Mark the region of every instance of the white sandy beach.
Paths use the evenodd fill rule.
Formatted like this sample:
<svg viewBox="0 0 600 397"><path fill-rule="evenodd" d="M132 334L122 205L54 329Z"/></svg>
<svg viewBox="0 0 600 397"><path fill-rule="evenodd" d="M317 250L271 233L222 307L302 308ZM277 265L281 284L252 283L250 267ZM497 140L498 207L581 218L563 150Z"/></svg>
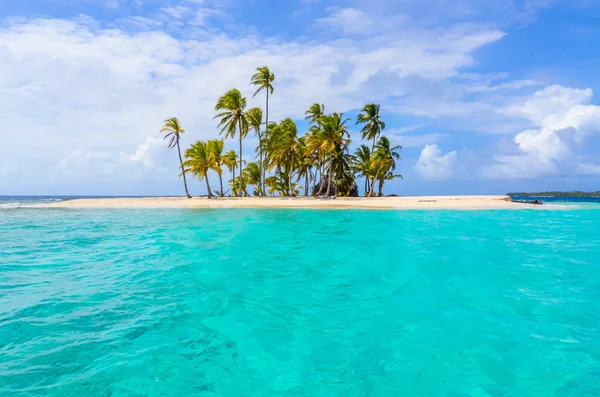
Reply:
<svg viewBox="0 0 600 397"><path fill-rule="evenodd" d="M220 198L216 197L209 199L205 197L188 199L183 197L114 198L102 198L78 199L49 204L48 207L71 208L330 208L349 209L353 208L368 209L519 209L550 208L554 206L521 204L512 202L508 196L418 196L412 197L351 198L311 198L299 197L295 198L273 197Z"/></svg>

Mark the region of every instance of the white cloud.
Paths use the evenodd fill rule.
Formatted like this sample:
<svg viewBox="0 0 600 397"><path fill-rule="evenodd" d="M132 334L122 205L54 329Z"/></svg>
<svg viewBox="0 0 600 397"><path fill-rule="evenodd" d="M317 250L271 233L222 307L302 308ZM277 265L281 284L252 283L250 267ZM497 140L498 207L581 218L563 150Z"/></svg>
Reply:
<svg viewBox="0 0 600 397"><path fill-rule="evenodd" d="M157 160L164 157L165 140L155 137L148 137L138 148L132 156L122 152L120 155L121 162L131 162L140 164L146 167L152 167L161 163Z"/></svg>
<svg viewBox="0 0 600 397"><path fill-rule="evenodd" d="M372 18L368 13L352 8L339 8L335 7L330 9L329 15L316 20L317 24L321 25L341 31L347 34L360 34L367 31L372 27L374 22Z"/></svg>
<svg viewBox="0 0 600 397"><path fill-rule="evenodd" d="M88 151L81 149L75 149L59 162L56 168L71 173L77 173L82 172L89 173L91 168L99 164L102 166L101 171L108 174L112 173L113 168L113 164L105 160L110 160L114 157L112 153L99 151Z"/></svg>
<svg viewBox="0 0 600 397"><path fill-rule="evenodd" d="M178 115L187 131L182 142L184 147L194 140L216 137L217 132L213 109L218 96L233 87L238 87L250 96L249 77L257 65L268 64L277 75L276 90L271 102L271 118L275 120L288 116L302 119L306 108L315 101L326 103L330 111L347 111L358 108L371 98L365 94L367 86L375 90L386 108L385 99L398 93L398 87L392 83L378 84L378 76L414 77L440 80L457 75L462 68L473 64L473 51L502 37L503 33L493 29L479 28L457 28L440 35L435 30L401 31L397 39L383 41L375 38L367 47L356 41L289 42L252 36L233 38L221 33L201 39L178 39L164 32L152 30L137 32L106 28L89 17L73 20L38 19L5 25L0 31L0 121L5 125L19 125L19 134L0 134L0 158L36 172L41 180L49 169L59 181L61 175L84 178L83 174L66 171L85 167L90 162L105 162L113 165L104 167L99 174L116 171L123 151L134 162L156 168L158 163L146 153L161 150L156 141L147 141L148 137L156 138L165 118ZM250 105L262 105L262 97L250 101ZM174 175L177 171L168 163L169 172ZM245 154L254 150L246 145Z"/></svg>
<svg viewBox="0 0 600 397"><path fill-rule="evenodd" d="M405 148L422 147L426 145L435 143L450 136L450 134L436 133L425 133L427 134L413 135L403 135L394 137L394 139L399 144Z"/></svg>
<svg viewBox="0 0 600 397"><path fill-rule="evenodd" d="M404 148L422 147L426 145L435 143L451 135L444 133L432 133L410 134L406 134L408 133L419 130L430 125L429 123L422 123L405 127L397 128L389 128L385 130L385 135L396 144L400 145Z"/></svg>
<svg viewBox="0 0 600 397"><path fill-rule="evenodd" d="M420 174L423 179L432 180L446 180L453 176L457 158L457 152L454 151L444 154L436 144L431 144L424 147L417 162L414 167L416 171Z"/></svg>
<svg viewBox="0 0 600 397"><path fill-rule="evenodd" d="M600 131L600 106L590 105L593 94L591 89L582 90L554 85L534 93L520 105L513 105L505 109L505 113L528 118L535 128L525 130L514 137L515 153L501 154L495 157L495 162L482 170L484 177L521 179L549 175L580 174L588 174L600 171L600 166L588 162L585 155L583 143L592 136Z"/></svg>
<svg viewBox="0 0 600 397"><path fill-rule="evenodd" d="M120 180L133 179L158 178L165 176L171 177L178 174L179 161L175 150L168 151L166 142L158 137L149 137L137 147L134 153L120 152L120 153L104 151L86 150L79 148L72 151L59 162L54 169L63 173L71 178L76 178L81 176L99 178L108 180L115 178Z"/></svg>

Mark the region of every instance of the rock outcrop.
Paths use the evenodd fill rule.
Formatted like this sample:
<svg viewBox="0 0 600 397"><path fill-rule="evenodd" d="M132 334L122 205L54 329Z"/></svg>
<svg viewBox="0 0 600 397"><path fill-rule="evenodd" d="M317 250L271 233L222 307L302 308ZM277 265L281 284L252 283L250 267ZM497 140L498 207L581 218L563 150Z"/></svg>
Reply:
<svg viewBox="0 0 600 397"><path fill-rule="evenodd" d="M328 188L329 180L326 176L320 180L318 184L314 186L312 191L313 195L318 196L326 196ZM332 179L329 189L329 197L334 197L338 196L338 193L344 189L340 186ZM359 197L358 186L354 181L348 193L347 197Z"/></svg>

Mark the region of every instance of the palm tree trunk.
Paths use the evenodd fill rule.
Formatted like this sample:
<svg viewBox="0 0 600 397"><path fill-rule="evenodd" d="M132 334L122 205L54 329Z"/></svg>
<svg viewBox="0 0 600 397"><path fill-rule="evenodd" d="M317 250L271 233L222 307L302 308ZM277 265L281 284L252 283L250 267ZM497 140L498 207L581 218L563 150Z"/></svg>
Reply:
<svg viewBox="0 0 600 397"><path fill-rule="evenodd" d="M242 147L243 135L241 119L240 119L238 125L239 123L239 148L240 156L239 160L240 172L240 190L244 191L243 184L243 156ZM240 192L240 196L242 196L242 192Z"/></svg>
<svg viewBox="0 0 600 397"><path fill-rule="evenodd" d="M382 177L379 181L379 188L378 197L382 197L382 190L383 184L384 182Z"/></svg>
<svg viewBox="0 0 600 397"><path fill-rule="evenodd" d="M370 196L374 196L375 184L378 179L379 181L380 170L379 168L376 174L373 178L372 183L370 190Z"/></svg>
<svg viewBox="0 0 600 397"><path fill-rule="evenodd" d="M329 168L328 183L326 194L327 197L329 197L331 184L332 182L332 175L333 161L331 161L331 164Z"/></svg>
<svg viewBox="0 0 600 397"><path fill-rule="evenodd" d="M265 130L265 134L266 136L268 130L269 110L269 90L267 87L266 92L266 113ZM265 188L264 182L265 170L263 166L262 168L262 161L261 164L261 174L262 188L263 194L264 196ZM262 145L261 147L261 156L262 154Z"/></svg>
<svg viewBox="0 0 600 397"><path fill-rule="evenodd" d="M212 198L212 194L210 186L208 179L208 175L205 175L205 179L207 188L208 195L207 193L208 199Z"/></svg>
<svg viewBox="0 0 600 397"><path fill-rule="evenodd" d="M184 183L185 191L187 198L192 198L192 196L190 195L188 190L186 178L184 170L182 157L180 147L179 141L179 137L178 135L176 140L177 146L177 148L180 161L181 170Z"/></svg>
<svg viewBox="0 0 600 397"><path fill-rule="evenodd" d="M317 196L321 196L324 184L323 177L323 169L321 169L325 166L321 165L319 168L319 188L317 193L316 194ZM315 185L317 182L317 178L315 174Z"/></svg>
<svg viewBox="0 0 600 397"><path fill-rule="evenodd" d="M308 197L309 195L309 184L310 170L307 170L305 176L305 197Z"/></svg>
<svg viewBox="0 0 600 397"><path fill-rule="evenodd" d="M260 196L263 197L265 196L264 190L263 179L264 181L263 170L263 156L262 149L263 151L262 141L262 137L259 129L258 133L259 141L259 164L260 168L259 173L259 182L258 184Z"/></svg>
<svg viewBox="0 0 600 397"><path fill-rule="evenodd" d="M222 172L219 173L220 190L220 197L224 197L223 185L222 176Z"/></svg>
<svg viewBox="0 0 600 397"><path fill-rule="evenodd" d="M292 152L291 161L290 170L288 174L288 193L290 197L293 195L292 188L292 176L294 168L294 156L295 152Z"/></svg>
<svg viewBox="0 0 600 397"><path fill-rule="evenodd" d="M369 197L373 197L374 195L376 179L378 174L372 179L369 190Z"/></svg>
<svg viewBox="0 0 600 397"><path fill-rule="evenodd" d="M232 168L232 181L234 182L232 188L232 197L233 195L237 196L237 191L235 189L235 172L236 168L234 165Z"/></svg>

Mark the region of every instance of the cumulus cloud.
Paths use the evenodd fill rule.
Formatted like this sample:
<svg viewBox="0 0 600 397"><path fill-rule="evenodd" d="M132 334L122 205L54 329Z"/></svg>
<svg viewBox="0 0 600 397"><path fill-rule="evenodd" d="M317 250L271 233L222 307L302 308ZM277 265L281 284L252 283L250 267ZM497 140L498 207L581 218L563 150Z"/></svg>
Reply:
<svg viewBox="0 0 600 397"><path fill-rule="evenodd" d="M443 154L442 150L435 144L431 144L424 147L414 168L419 173L423 179L432 180L446 180L453 176L457 158L457 152L453 151Z"/></svg>
<svg viewBox="0 0 600 397"><path fill-rule="evenodd" d="M535 128L528 129L514 136L515 149L513 153L504 153L495 157L495 162L483 169L483 175L492 178L511 178L515 179L530 178L547 175L580 174L590 174L600 172L600 167L586 158L584 142L600 132L600 107L591 104L593 93L591 89L583 90L555 85L536 92L519 105L514 105L505 109L506 114L528 118Z"/></svg>

